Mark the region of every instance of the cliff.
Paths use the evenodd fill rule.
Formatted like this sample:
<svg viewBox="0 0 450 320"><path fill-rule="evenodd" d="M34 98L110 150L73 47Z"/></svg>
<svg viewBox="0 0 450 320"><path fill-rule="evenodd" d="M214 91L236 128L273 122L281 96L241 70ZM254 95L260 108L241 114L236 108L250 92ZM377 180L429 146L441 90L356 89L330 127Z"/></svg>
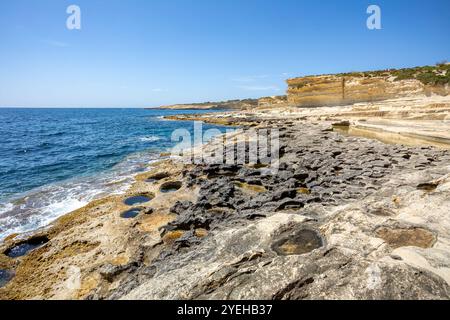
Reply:
<svg viewBox="0 0 450 320"><path fill-rule="evenodd" d="M428 95L435 94L446 95L449 93L450 73L450 65L446 64L442 64L434 67L420 67L407 69L378 71L302 77L287 80L288 88L287 94L289 104L301 107L315 107L322 106L343 105L361 102L369 102L424 94Z"/></svg>
<svg viewBox="0 0 450 320"><path fill-rule="evenodd" d="M258 102L258 108L275 107L287 106L287 96L283 95L285 96L278 96L264 97L259 99Z"/></svg>
<svg viewBox="0 0 450 320"><path fill-rule="evenodd" d="M241 100L232 100L217 102L192 103L190 104L179 104L164 106L159 107L159 109L177 110L203 110L226 109L241 110L252 109L258 105L258 99L245 99Z"/></svg>
<svg viewBox="0 0 450 320"><path fill-rule="evenodd" d="M233 110L246 110L289 107L287 106L306 107L335 106L366 102L371 102L404 97L436 94L444 96L450 94L450 64L442 63L435 66L429 66L401 69L393 69L377 71L359 72L301 77L286 80L288 87L286 96L278 96L264 97L256 99L230 100L226 101L168 105L159 107L160 109L181 110L193 109L198 110L226 109Z"/></svg>

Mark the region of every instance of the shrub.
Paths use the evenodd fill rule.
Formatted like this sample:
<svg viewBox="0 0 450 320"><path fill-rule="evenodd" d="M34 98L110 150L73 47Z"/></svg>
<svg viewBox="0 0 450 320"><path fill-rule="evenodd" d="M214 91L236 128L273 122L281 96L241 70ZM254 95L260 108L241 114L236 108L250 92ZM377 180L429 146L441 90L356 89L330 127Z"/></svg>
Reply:
<svg viewBox="0 0 450 320"><path fill-rule="evenodd" d="M430 71L419 74L417 77L417 79L426 85L442 85L449 84L450 82L450 74L440 75L439 75L434 72L428 72Z"/></svg>
<svg viewBox="0 0 450 320"><path fill-rule="evenodd" d="M395 77L396 75L395 81L405 80L414 79L417 71L414 69L399 69L401 70L396 70L393 74Z"/></svg>

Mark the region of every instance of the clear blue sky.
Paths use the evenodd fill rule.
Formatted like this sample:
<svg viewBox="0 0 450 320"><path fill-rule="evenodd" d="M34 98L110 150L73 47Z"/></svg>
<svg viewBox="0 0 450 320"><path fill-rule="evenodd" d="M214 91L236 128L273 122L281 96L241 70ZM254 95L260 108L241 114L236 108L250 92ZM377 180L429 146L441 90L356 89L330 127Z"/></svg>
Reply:
<svg viewBox="0 0 450 320"><path fill-rule="evenodd" d="M450 0L372 0L319 0L189 0L1 0L0 5L0 106L58 107L143 107L164 104L195 102L284 94L286 78L303 75L432 64L450 58ZM378 4L382 10L382 30L371 31L366 28L366 9L371 4ZM80 6L82 13L82 29L69 31L66 27L66 9L71 3Z"/></svg>

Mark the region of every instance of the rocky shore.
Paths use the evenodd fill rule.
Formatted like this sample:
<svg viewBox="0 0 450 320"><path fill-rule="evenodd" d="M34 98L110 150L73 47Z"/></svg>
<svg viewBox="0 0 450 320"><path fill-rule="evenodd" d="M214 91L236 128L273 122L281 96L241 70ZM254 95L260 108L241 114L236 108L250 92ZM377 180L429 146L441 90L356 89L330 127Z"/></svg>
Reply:
<svg viewBox="0 0 450 320"><path fill-rule="evenodd" d="M250 109L254 108L258 106L258 99L245 99L241 100L234 100L214 102L197 103L185 104L181 104L162 106L158 107L158 109L169 110L223 110L227 109L234 110L241 110Z"/></svg>
<svg viewBox="0 0 450 320"><path fill-rule="evenodd" d="M136 177L136 182L126 194L102 199L59 219L30 237L11 236L0 247L0 299L449 299L450 294L450 151L446 148L388 143L333 131L333 124L351 128L355 120L347 113L356 112L341 106L339 112L330 109L299 111L287 110L225 113L206 116L189 116L189 120L200 120L260 130L278 129L280 133L280 158L276 175L265 165L205 165L184 164L178 159L166 158L151 166L148 171ZM216 138L208 147L223 141ZM360 112L372 112L370 105ZM447 122L440 120L445 132ZM235 137L244 134L237 130Z"/></svg>

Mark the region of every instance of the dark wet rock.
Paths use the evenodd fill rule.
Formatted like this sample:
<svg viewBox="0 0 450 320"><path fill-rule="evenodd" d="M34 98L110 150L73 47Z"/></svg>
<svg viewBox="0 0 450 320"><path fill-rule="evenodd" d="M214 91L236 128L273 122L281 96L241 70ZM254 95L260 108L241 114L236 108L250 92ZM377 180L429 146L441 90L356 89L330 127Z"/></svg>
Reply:
<svg viewBox="0 0 450 320"><path fill-rule="evenodd" d="M285 201L278 206L277 211L288 210L296 210L304 208L305 204L304 202L292 200L287 200L289 201Z"/></svg>
<svg viewBox="0 0 450 320"><path fill-rule="evenodd" d="M211 165L204 168L203 172L207 175L208 179L212 179L222 177L233 177L237 175L239 170L240 170L239 166L233 165Z"/></svg>
<svg viewBox="0 0 450 320"><path fill-rule="evenodd" d="M352 124L347 120L343 120L345 121L337 122L333 123L332 126L335 127L348 127Z"/></svg>
<svg viewBox="0 0 450 320"><path fill-rule="evenodd" d="M405 159L409 160L411 157L411 155L409 154L404 154L402 157Z"/></svg>
<svg viewBox="0 0 450 320"><path fill-rule="evenodd" d="M261 172L260 170L251 168L244 167L239 171L238 176L241 177L256 177L261 176Z"/></svg>
<svg viewBox="0 0 450 320"><path fill-rule="evenodd" d="M267 197L262 196L258 196L254 198L247 202L243 202L239 207L240 210L257 209L263 207L266 202L267 204Z"/></svg>
<svg viewBox="0 0 450 320"><path fill-rule="evenodd" d="M434 182L429 182L431 183L422 183L418 185L417 184L417 189L425 191L433 191L437 188L439 184Z"/></svg>
<svg viewBox="0 0 450 320"><path fill-rule="evenodd" d="M280 146L279 152L279 156L280 158L284 157L286 153L286 149L288 149L284 146L282 146L281 148Z"/></svg>
<svg viewBox="0 0 450 320"><path fill-rule="evenodd" d="M297 196L297 190L295 189L284 189L284 188L280 190L275 190L271 196L269 196L271 201L278 201L283 200L287 198L293 199L294 198Z"/></svg>
<svg viewBox="0 0 450 320"><path fill-rule="evenodd" d="M175 214L179 215L183 213L193 206L193 203L189 201L177 201L174 206L170 209L170 212Z"/></svg>
<svg viewBox="0 0 450 320"><path fill-rule="evenodd" d="M145 208L147 209L143 209L142 211L145 215L149 215L153 214L154 210L153 208Z"/></svg>
<svg viewBox="0 0 450 320"><path fill-rule="evenodd" d="M194 230L190 230L186 232L181 236L181 237L175 240L175 245L174 249L177 250L184 248L188 248L196 245L200 243L201 241L196 235Z"/></svg>
<svg viewBox="0 0 450 320"><path fill-rule="evenodd" d="M307 289L308 286L314 283L314 278L306 276L306 277L302 278L291 283L287 286L281 290L275 293L272 300L299 300L304 299L308 296Z"/></svg>
<svg viewBox="0 0 450 320"><path fill-rule="evenodd" d="M315 172L310 172L309 171L308 176L305 180L305 182L310 182L314 181L318 178L318 174Z"/></svg>
<svg viewBox="0 0 450 320"><path fill-rule="evenodd" d="M199 228L203 228L209 230L211 225L214 220L218 220L217 217L213 217L210 215L205 216L204 214L194 212L191 210L184 213L178 217L175 221L170 223L162 229L166 231L175 230L191 230Z"/></svg>
<svg viewBox="0 0 450 320"><path fill-rule="evenodd" d="M309 172L303 169L299 169L301 170L296 170L294 174L294 178L301 181L304 181L309 178Z"/></svg>
<svg viewBox="0 0 450 320"><path fill-rule="evenodd" d="M109 282L113 282L117 276L118 277L121 274L126 271L129 271L137 268L137 265L134 263L123 265L118 266L107 263L100 268L99 272L102 278Z"/></svg>
<svg viewBox="0 0 450 320"><path fill-rule="evenodd" d="M252 220L251 221L264 218L268 217L266 215L259 213L251 212L242 216L248 220Z"/></svg>
<svg viewBox="0 0 450 320"><path fill-rule="evenodd" d="M203 201L207 201L211 206L228 207L233 207L233 199L235 192L235 185L231 184L227 181L223 179L218 179L213 182L208 183L202 187L200 193L199 202Z"/></svg>

